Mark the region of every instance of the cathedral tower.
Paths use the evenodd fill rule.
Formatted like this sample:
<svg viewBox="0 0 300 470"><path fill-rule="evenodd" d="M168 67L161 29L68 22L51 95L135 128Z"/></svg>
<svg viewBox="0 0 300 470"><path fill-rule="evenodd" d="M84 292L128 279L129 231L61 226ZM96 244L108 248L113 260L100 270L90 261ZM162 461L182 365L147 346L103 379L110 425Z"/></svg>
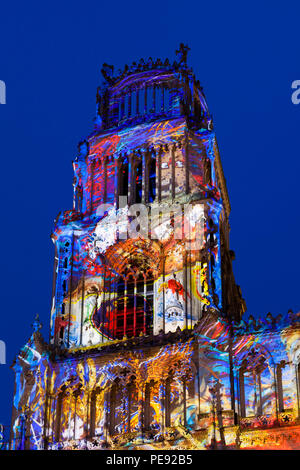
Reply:
<svg viewBox="0 0 300 470"><path fill-rule="evenodd" d="M296 363L300 346L294 324L288 320L283 334L270 316L267 323L251 321L247 326L241 319L246 307L232 272L233 253L229 247L229 223L230 205L211 116L201 87L187 64L187 47L181 44L174 63L149 60L126 66L118 76L114 75L112 66L105 64L102 70L104 81L97 93L97 109L93 133L80 143L74 163L74 192L73 209L58 214L52 236L55 247L55 257L49 345L42 339L38 318L34 323L34 333L13 364L16 376L11 437L11 449L142 448L145 443L153 448L207 448L213 445L235 446L254 441L243 430L251 420L266 414L268 423L278 424L283 411L288 409L293 421L296 415L299 367ZM284 388L284 373L291 373L293 388ZM261 332L269 330L267 341ZM261 426L253 420L253 427Z"/></svg>
<svg viewBox="0 0 300 470"><path fill-rule="evenodd" d="M74 163L74 209L58 215L52 239L56 245L55 272L51 321L51 342L67 348L82 347L139 336L193 328L206 308L212 306L231 319L239 319L243 311L243 302L232 275L228 220L230 206L211 118L202 89L186 63L186 48L182 45L178 53L178 62L173 64L149 61L127 66L121 76L113 77L113 67L105 65L102 71L106 83L97 92L97 111L94 133L79 145L79 151Z"/></svg>

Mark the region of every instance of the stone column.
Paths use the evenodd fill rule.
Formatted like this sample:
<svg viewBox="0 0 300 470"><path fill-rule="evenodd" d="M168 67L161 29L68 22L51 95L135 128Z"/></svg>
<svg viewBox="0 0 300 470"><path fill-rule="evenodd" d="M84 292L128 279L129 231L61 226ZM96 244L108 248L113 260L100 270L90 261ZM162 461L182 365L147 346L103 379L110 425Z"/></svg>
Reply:
<svg viewBox="0 0 300 470"><path fill-rule="evenodd" d="M187 294L188 280L188 264L187 262L188 258L187 253L185 248L183 256L185 258L183 259L184 281L185 300L184 304L185 316L185 328L188 329L188 298Z"/></svg>
<svg viewBox="0 0 300 470"><path fill-rule="evenodd" d="M161 159L162 151L162 146L161 146L157 154L156 165L156 187L157 199L160 204L161 201Z"/></svg>
<svg viewBox="0 0 300 470"><path fill-rule="evenodd" d="M189 163L188 144L188 134L186 131L185 135L185 139L183 147L184 154L185 168L186 173L185 184L185 193L188 194L189 194L190 191L189 186L189 171L190 171L189 167Z"/></svg>
<svg viewBox="0 0 300 470"><path fill-rule="evenodd" d="M85 433L86 437L89 438L91 437L90 416L91 410L91 400L92 390L87 386L86 385L85 394L85 404L86 414Z"/></svg>
<svg viewBox="0 0 300 470"><path fill-rule="evenodd" d="M300 364L295 364L295 381L296 385L297 399L298 417L300 417L300 405L299 388L300 388L299 381L299 372Z"/></svg>
<svg viewBox="0 0 300 470"><path fill-rule="evenodd" d="M137 387L138 401L138 429L143 433L145 426L144 406L145 387L143 383L140 387Z"/></svg>
<svg viewBox="0 0 300 470"><path fill-rule="evenodd" d="M285 362L283 361L281 361L276 367L276 379L277 385L278 405L278 412L280 413L285 410L284 409L283 391L282 378L282 370L285 366Z"/></svg>
<svg viewBox="0 0 300 470"><path fill-rule="evenodd" d="M239 371L239 386L240 404L240 412L241 418L245 418L246 417L245 398L244 376L244 369L242 366Z"/></svg>
<svg viewBox="0 0 300 470"><path fill-rule="evenodd" d="M261 371L257 371L256 375L257 379L258 389L259 400L258 401L257 412L258 416L259 416L263 414L262 401L262 395L261 378Z"/></svg>
<svg viewBox="0 0 300 470"><path fill-rule="evenodd" d="M163 380L162 379L159 385L159 397L160 409L160 413L161 423L160 421L161 429L160 428L162 434L163 434L165 429L164 425L165 413L164 405L165 393L165 381Z"/></svg>
<svg viewBox="0 0 300 470"><path fill-rule="evenodd" d="M144 406L144 413L143 426L145 431L149 430L150 426L150 413L151 393L151 386L149 382L147 382L145 386Z"/></svg>
<svg viewBox="0 0 300 470"><path fill-rule="evenodd" d="M168 377L165 382L165 425L166 427L170 427L171 423L171 409L170 405L171 405L170 401L171 389L171 379L172 378Z"/></svg>
<svg viewBox="0 0 300 470"><path fill-rule="evenodd" d="M115 432L115 418L116 404L116 400L117 386L114 382L111 387L110 394L110 402L109 425L109 434L112 436Z"/></svg>
<svg viewBox="0 0 300 470"><path fill-rule="evenodd" d="M135 183L134 179L135 173L135 156L132 152L128 157L128 166L129 164L128 172L129 182L128 193L128 205L132 205L134 203L135 193Z"/></svg>
<svg viewBox="0 0 300 470"><path fill-rule="evenodd" d="M142 197L141 201L143 205L144 204L148 202L149 184L149 163L150 153L148 148L145 153L145 151L143 151L142 156Z"/></svg>
<svg viewBox="0 0 300 470"><path fill-rule="evenodd" d="M165 263L166 255L165 255L163 246L161 246L160 250L160 256L162 267L162 274L163 292L162 290L163 296L163 330L164 334L166 332L165 317L165 286L164 288L165 282Z"/></svg>
<svg viewBox="0 0 300 470"><path fill-rule="evenodd" d="M73 272L74 258L74 254L75 236L73 231L72 235L72 239L71 258L71 267L70 271L69 288L69 306L68 323L67 342L69 348L70 346L70 328L71 324L72 304L72 300L73 280Z"/></svg>
<svg viewBox="0 0 300 470"><path fill-rule="evenodd" d="M182 383L183 401L183 424L185 428L187 425L187 410L186 403L187 399L186 390L187 386L186 383L186 379L184 376L182 379Z"/></svg>
<svg viewBox="0 0 300 470"><path fill-rule="evenodd" d="M63 401L64 395L64 391L60 391L56 398L56 404L55 423L53 420L54 439L56 442L60 441L61 435L61 418Z"/></svg>
<svg viewBox="0 0 300 470"><path fill-rule="evenodd" d="M94 212L93 211L93 207L94 185L94 173L96 160L92 160L91 165L91 183L90 204L90 213Z"/></svg>
<svg viewBox="0 0 300 470"><path fill-rule="evenodd" d="M115 206L118 210L119 206L119 202L120 186L120 173L122 166L122 164L119 156L115 161L114 181L114 198Z"/></svg>
<svg viewBox="0 0 300 470"><path fill-rule="evenodd" d="M171 166L172 164L171 173L171 192L172 200L174 200L175 196L176 177L175 170L175 158L176 146L174 143L171 148Z"/></svg>

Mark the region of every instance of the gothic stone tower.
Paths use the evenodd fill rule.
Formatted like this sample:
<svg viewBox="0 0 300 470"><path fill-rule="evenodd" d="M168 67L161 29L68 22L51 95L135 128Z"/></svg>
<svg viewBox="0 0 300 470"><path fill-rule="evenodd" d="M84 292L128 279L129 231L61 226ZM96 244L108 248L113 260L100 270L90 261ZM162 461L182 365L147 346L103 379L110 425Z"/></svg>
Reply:
<svg viewBox="0 0 300 470"><path fill-rule="evenodd" d="M213 311L217 315L239 320L245 307L232 273L228 218L230 206L211 117L203 91L186 62L187 48L181 44L175 63L147 60L125 68L121 76L113 77L113 67L104 65L102 71L105 81L97 93L97 110L94 132L78 146L78 154L74 162L74 209L59 214L52 237L55 247L55 258L49 353L47 379L40 391L45 400L38 444L52 447L69 439L99 438L102 443L122 435L129 439L132 434L149 433L157 438L174 423L186 426L196 417L196 377L194 328L206 312ZM141 210L145 216L137 234L130 233L138 225L134 220ZM26 446L34 445L30 436ZM188 407L190 398L195 403Z"/></svg>
<svg viewBox="0 0 300 470"><path fill-rule="evenodd" d="M231 431L236 424L239 404L235 383L237 375L231 350L234 346L231 324L240 321L245 308L239 287L235 283L231 264L234 254L229 248L229 221L230 205L212 121L203 91L186 62L187 48L181 44L175 63L148 60L133 64L115 78L112 66L104 65L102 72L105 80L97 94L97 110L94 132L78 145L78 154L74 162L74 207L58 215L52 237L55 247L55 261L49 345L43 341L36 321L33 335L14 364L16 376L11 448L122 448L127 445L143 448L143 442L162 448L166 440L175 447L180 442L188 448L205 448L217 439L225 446L224 425ZM216 428L214 416L218 416L219 438L210 434Z"/></svg>
<svg viewBox="0 0 300 470"><path fill-rule="evenodd" d="M95 132L79 145L79 152L74 164L74 209L57 217L53 239L56 248L55 273L51 319L51 342L69 349L87 347L130 338L194 328L207 306L226 312L227 317L238 320L243 312L243 302L232 275L228 220L230 207L212 122L201 87L186 64L186 51L184 47L178 52L179 62L172 65L149 61L126 69L122 75L114 78L110 67L106 65L102 71L107 83L98 92Z"/></svg>

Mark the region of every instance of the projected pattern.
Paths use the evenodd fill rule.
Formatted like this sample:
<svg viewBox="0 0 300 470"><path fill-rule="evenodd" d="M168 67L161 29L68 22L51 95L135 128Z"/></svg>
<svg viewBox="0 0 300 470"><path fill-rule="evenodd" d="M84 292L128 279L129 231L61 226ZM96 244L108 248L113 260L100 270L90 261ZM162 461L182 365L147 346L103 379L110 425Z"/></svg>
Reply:
<svg viewBox="0 0 300 470"><path fill-rule="evenodd" d="M211 117L200 85L186 63L186 48L181 44L175 63L148 60L127 66L119 76L114 76L112 66L104 65L102 71L104 82L97 92L97 112L94 132L78 145L78 154L74 161L74 209L58 214L52 236L55 247L54 276L49 345L43 340L38 319L33 323L34 333L14 362L16 381L13 410L11 449L118 449L299 448L299 316L292 313L275 318L268 314L265 320L241 319L246 307L232 270L233 253L229 248L229 223L230 205ZM132 206L143 203L148 215L149 227L142 227L135 238L127 235L133 223Z"/></svg>

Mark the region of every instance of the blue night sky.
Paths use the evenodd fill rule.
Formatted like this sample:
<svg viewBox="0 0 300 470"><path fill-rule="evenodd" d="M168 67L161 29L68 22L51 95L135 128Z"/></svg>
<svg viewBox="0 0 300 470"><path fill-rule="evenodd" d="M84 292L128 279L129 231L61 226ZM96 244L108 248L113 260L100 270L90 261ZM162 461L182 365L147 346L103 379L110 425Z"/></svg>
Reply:
<svg viewBox="0 0 300 470"><path fill-rule="evenodd" d="M54 219L59 211L72 208L72 160L75 156L78 141L92 131L96 91L101 79L100 70L103 62L114 64L115 70L142 57L167 58L173 61L180 41L190 45L189 62L203 86L214 122L232 207L231 220L231 247L235 252L234 271L247 303L247 315L262 316L270 311L276 315L289 309L299 310L299 250L296 245L300 227L298 182L300 169L300 107L291 103L291 83L300 78L299 1L279 2L255 0L248 3L236 1L151 1L105 2L88 0L84 2L7 2L1 6L0 27L1 54L0 79L5 81L7 88L7 104L0 107L1 169L1 314L0 337L7 345L7 365L0 365L0 422L10 425L14 376L10 366L14 357L30 336L32 320L38 311L43 323L43 336L48 340L54 251L50 237Z"/></svg>

